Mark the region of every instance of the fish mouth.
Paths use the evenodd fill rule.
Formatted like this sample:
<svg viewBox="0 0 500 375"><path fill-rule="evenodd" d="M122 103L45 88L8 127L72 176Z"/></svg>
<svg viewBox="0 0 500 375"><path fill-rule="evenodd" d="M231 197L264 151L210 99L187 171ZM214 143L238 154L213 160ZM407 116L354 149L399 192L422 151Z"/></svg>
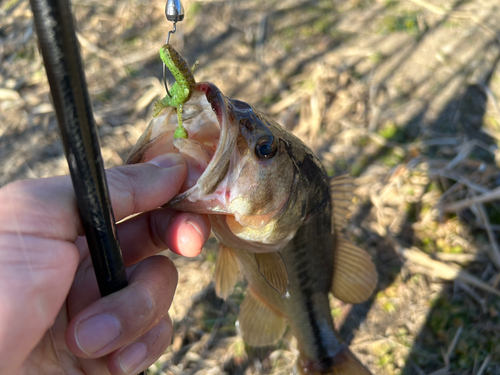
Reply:
<svg viewBox="0 0 500 375"><path fill-rule="evenodd" d="M301 221L292 226L289 230L275 232L275 227L288 204L290 195L284 198L282 204L267 212L253 214L252 209L256 206L259 211L266 202L255 203L248 195L259 188L259 162L252 159L249 163L242 155L248 152L242 139L244 131L248 137L253 136L251 122L254 117L254 109L249 104L228 98L212 83L202 82L196 84L189 100L183 104L182 122L188 133L188 138L174 138L174 133L178 126L177 112L174 107L164 108L158 116L152 119L148 127L132 150L126 164L145 163L163 154L178 153L185 160L187 167L187 177L180 189L180 193L163 205L177 210L210 215L213 230L224 238L226 243L235 248L242 248L255 253L266 253L278 251L292 238ZM252 170L252 164L258 168ZM255 190L248 191L247 186Z"/></svg>
<svg viewBox="0 0 500 375"><path fill-rule="evenodd" d="M175 108L165 108L158 117L153 119L147 129L132 150L127 160L127 164L131 164L147 162L160 155L170 153L179 153L185 160L188 167L188 177L181 189L181 193L176 196L170 201L166 205L177 209L201 213L228 213L226 200L229 195L229 188L226 179L230 165L231 156L235 147L239 129L238 124L234 119L227 99L216 86L208 82L202 82L195 85L191 97L183 106L183 125L189 133L188 139L173 138L174 131L177 127L177 118ZM200 205L199 200L205 201Z"/></svg>

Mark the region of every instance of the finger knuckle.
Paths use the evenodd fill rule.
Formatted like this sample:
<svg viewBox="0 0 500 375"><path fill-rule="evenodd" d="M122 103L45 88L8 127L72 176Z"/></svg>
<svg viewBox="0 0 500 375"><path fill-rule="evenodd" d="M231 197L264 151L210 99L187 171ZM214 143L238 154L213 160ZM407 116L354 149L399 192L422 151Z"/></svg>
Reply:
<svg viewBox="0 0 500 375"><path fill-rule="evenodd" d="M166 256L160 256L162 255L158 256L158 261L162 263L162 267L165 268L165 274L168 278L168 282L174 285L177 285L178 281L178 271L175 265L171 259Z"/></svg>
<svg viewBox="0 0 500 375"><path fill-rule="evenodd" d="M140 296L141 304L146 310L152 311L157 306L157 302L159 298L157 288L155 285L147 283L140 283L138 286Z"/></svg>
<svg viewBox="0 0 500 375"><path fill-rule="evenodd" d="M27 194L30 184L29 180L25 180L19 181L12 182L8 184L0 189L0 205L4 208L6 203L14 204L18 201L20 197Z"/></svg>
<svg viewBox="0 0 500 375"><path fill-rule="evenodd" d="M131 208L135 213L137 205L137 199L135 189L135 182L136 176L134 172L129 168L115 168L108 171L108 178L112 199L119 201L122 206L132 207Z"/></svg>

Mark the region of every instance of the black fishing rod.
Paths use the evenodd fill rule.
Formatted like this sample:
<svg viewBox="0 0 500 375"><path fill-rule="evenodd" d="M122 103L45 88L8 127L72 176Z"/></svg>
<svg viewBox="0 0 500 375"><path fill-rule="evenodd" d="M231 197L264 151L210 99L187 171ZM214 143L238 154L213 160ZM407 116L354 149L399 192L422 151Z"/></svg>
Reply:
<svg viewBox="0 0 500 375"><path fill-rule="evenodd" d="M104 167L100 150L100 146L77 41L72 14L68 0L29 0L34 16L35 27L43 58L64 147L75 192L76 198L101 296L106 296L123 288L128 285L123 258L118 240L114 216L111 205Z"/></svg>
<svg viewBox="0 0 500 375"><path fill-rule="evenodd" d="M101 295L105 296L127 286L124 263L116 234L115 220L110 204L110 200L95 122L90 101L73 23L73 17L67 0L30 0L34 16L35 25L49 83L55 109L78 205Z"/></svg>

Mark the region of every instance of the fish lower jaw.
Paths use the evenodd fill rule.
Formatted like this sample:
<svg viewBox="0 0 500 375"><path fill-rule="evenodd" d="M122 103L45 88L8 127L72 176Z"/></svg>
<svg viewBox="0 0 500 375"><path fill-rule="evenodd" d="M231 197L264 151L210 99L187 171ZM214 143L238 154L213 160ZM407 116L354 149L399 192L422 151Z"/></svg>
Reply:
<svg viewBox="0 0 500 375"><path fill-rule="evenodd" d="M284 242L272 243L266 243L258 241L252 241L240 237L231 230L227 223L227 219L232 216L228 215L219 215L215 214L209 216L212 228L219 241L231 248L244 249L253 253L267 253L276 252L282 249L284 245Z"/></svg>

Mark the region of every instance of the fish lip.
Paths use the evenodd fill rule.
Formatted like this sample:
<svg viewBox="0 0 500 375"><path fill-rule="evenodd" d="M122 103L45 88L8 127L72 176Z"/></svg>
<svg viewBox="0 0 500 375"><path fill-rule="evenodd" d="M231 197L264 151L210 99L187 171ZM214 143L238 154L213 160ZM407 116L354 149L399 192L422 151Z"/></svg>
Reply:
<svg viewBox="0 0 500 375"><path fill-rule="evenodd" d="M237 124L229 119L233 117L229 113L228 99L222 93L218 87L209 82L200 82L195 85L194 90L204 93L206 98L215 114L219 125L220 132L219 141L214 154L206 168L202 174L198 179L196 185L176 196L165 205L168 207L174 207L195 193L201 194L205 196L213 193L219 184L226 176L228 172L231 155L234 149L239 129Z"/></svg>

